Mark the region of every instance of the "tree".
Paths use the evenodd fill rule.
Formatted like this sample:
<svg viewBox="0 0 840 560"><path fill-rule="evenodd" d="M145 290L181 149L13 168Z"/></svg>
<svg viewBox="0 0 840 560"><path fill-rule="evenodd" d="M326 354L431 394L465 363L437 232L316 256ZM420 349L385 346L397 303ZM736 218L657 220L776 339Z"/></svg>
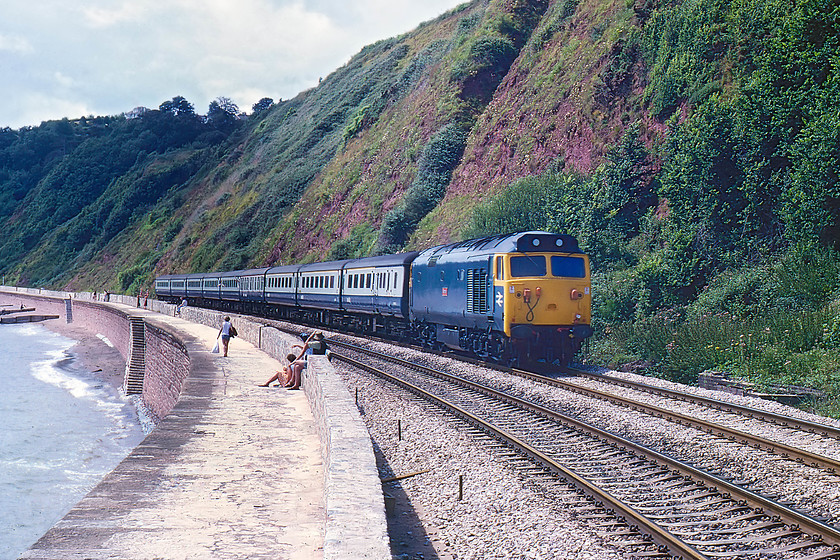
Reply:
<svg viewBox="0 0 840 560"><path fill-rule="evenodd" d="M234 127L240 116L240 111L237 105L231 99L224 97L219 97L211 102L208 109L207 118L208 123L215 128L221 130L229 130Z"/></svg>
<svg viewBox="0 0 840 560"><path fill-rule="evenodd" d="M159 106L160 112L169 113L173 115L195 115L194 106L181 96L176 96L170 101L166 101Z"/></svg>
<svg viewBox="0 0 840 560"><path fill-rule="evenodd" d="M270 108L274 103L273 99L268 97L264 97L252 106L253 114L257 114L261 112Z"/></svg>

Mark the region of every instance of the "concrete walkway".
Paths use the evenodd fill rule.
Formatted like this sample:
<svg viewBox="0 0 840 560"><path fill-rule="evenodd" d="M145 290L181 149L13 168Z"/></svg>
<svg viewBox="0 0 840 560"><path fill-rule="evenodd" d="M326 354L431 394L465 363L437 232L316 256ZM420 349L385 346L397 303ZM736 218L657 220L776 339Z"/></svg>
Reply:
<svg viewBox="0 0 840 560"><path fill-rule="evenodd" d="M322 559L324 537L324 476L317 428L304 392L257 387L281 367L277 361L240 338L232 340L229 358L209 352L218 330L174 318L126 307L132 314L145 316L150 321L167 324L181 332L193 362L193 373L186 381L177 405L158 427L111 473L20 558L53 559Z"/></svg>

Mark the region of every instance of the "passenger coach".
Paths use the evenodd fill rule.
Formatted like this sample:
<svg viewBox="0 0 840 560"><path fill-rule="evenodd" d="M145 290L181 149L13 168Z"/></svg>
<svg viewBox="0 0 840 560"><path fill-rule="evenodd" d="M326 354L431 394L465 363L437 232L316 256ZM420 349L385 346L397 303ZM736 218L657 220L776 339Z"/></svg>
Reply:
<svg viewBox="0 0 840 560"><path fill-rule="evenodd" d="M160 276L154 284L159 298L175 302L186 296L191 303L226 310L232 310L411 340L433 348L447 348L466 351L499 362L510 363L527 360L568 361L591 334L591 288L589 262L574 237L543 232L526 232L470 240L407 253L366 258L216 273Z"/></svg>

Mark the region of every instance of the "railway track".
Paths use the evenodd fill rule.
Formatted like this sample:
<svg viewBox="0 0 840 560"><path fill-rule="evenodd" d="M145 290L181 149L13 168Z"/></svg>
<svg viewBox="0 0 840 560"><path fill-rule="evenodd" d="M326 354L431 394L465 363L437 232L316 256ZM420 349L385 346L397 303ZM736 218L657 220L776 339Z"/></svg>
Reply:
<svg viewBox="0 0 840 560"><path fill-rule="evenodd" d="M488 364L460 356L444 355L501 371L540 383L561 388L585 396L599 399L685 426L689 426L731 441L766 451L811 467L840 475L840 460L832 457L739 429L726 426L717 418L713 421L686 414L665 407L647 403L633 396L625 396L586 386L555 375L545 375L517 368L509 368ZM575 369L558 370L562 374L571 373L606 384L618 386L665 399L695 404L717 411L754 419L771 425L775 428L797 431L826 438L835 446L840 439L840 428L733 403L599 374L594 374Z"/></svg>
<svg viewBox="0 0 840 560"><path fill-rule="evenodd" d="M603 400L679 424L693 427L708 433L775 454L809 466L840 474L840 460L773 439L722 424L719 417L711 421L641 400L635 395L620 395L592 387L588 387L567 379L541 375L523 370L513 369L510 373L541 383L557 387L586 396ZM575 374L580 374L600 382L624 387L665 399L690 403L715 410L755 419L786 430L806 432L810 437L817 436L830 439L833 446L840 440L840 430L832 426L818 424L771 412L699 396L606 376L585 374L573 369Z"/></svg>
<svg viewBox="0 0 840 560"><path fill-rule="evenodd" d="M576 485L581 491L625 521L628 526L637 526L656 546L639 548L633 553L650 557L667 550L672 556L687 558L742 557L765 556L817 559L840 558L840 533L834 528L764 496L573 418L472 382L390 358L376 357L365 349L346 349L342 352L365 352L363 358L344 357L356 367L377 370L377 375L394 378L383 369L399 369L406 378L395 382L451 411L526 456L548 472ZM426 393L440 393L444 396L431 397ZM371 362L377 361L384 366L374 367Z"/></svg>
<svg viewBox="0 0 840 560"><path fill-rule="evenodd" d="M615 385L665 398L702 405L712 409L759 420L773 424L780 427L794 429L831 438L840 441L840 428L769 411L757 409L734 403L683 392L607 375L588 372L578 369L569 369L575 375L611 385Z"/></svg>

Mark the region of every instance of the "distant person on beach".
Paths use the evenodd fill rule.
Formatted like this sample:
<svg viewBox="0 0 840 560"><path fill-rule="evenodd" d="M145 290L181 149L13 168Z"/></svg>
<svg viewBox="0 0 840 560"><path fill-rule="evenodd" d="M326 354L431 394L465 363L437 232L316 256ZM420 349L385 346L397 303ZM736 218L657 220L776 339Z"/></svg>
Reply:
<svg viewBox="0 0 840 560"><path fill-rule="evenodd" d="M231 323L230 317L225 317L224 321L217 336L217 338L221 337L224 350L223 357L227 357L228 355L229 342L235 331Z"/></svg>

